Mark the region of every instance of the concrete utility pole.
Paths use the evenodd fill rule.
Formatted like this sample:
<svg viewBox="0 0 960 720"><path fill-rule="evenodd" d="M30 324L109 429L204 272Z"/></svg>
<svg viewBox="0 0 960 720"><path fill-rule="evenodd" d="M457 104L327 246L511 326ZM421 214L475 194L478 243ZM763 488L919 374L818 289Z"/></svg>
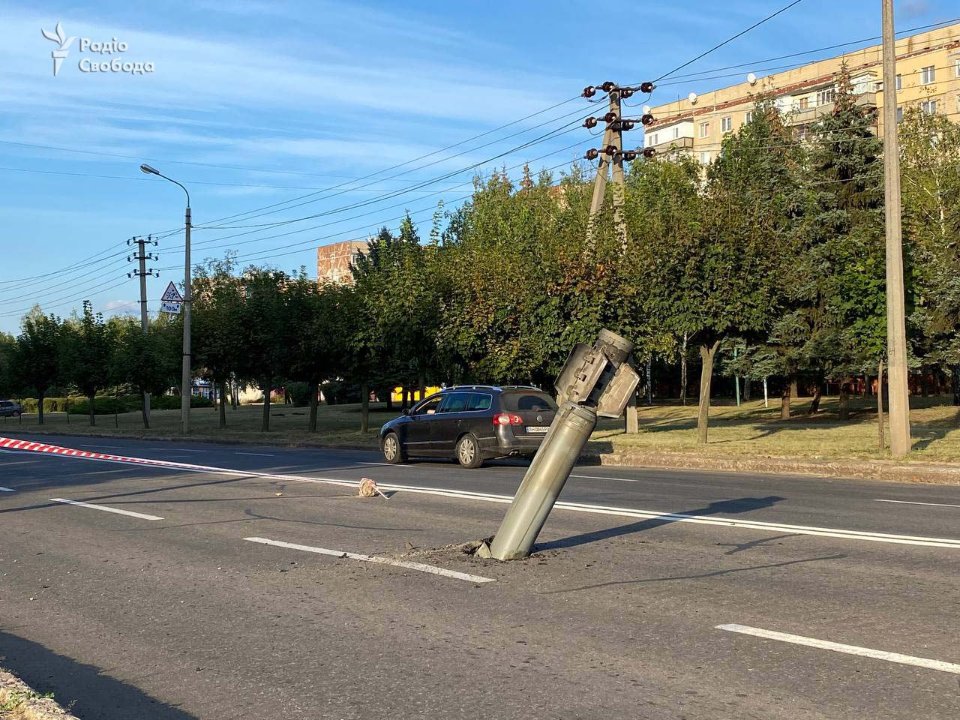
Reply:
<svg viewBox="0 0 960 720"><path fill-rule="evenodd" d="M620 240L622 253L626 254L628 247L628 234L624 214L625 194L624 161L635 160L639 153L646 157L654 155L652 149L623 151L622 132L633 129L638 120L622 116L622 99L631 97L637 90L649 94L654 88L652 83L643 83L638 87L620 87L612 81L606 81L598 87L588 86L581 95L586 98L593 97L598 90L607 93L609 102L609 111L600 118L588 117L583 126L589 129L606 122L602 147L588 150L585 156L587 160L598 159L598 165L587 228L587 251L592 252L595 247L595 224L604 203L608 172L612 165L614 218L616 230ZM626 409L626 432L639 433L638 412L635 399ZM653 115L645 114L638 121L645 125L653 121Z"/></svg>
<svg viewBox="0 0 960 720"><path fill-rule="evenodd" d="M886 229L886 269L888 360L889 388L888 393L891 455L896 458L903 458L911 449L905 313L901 213L900 173L897 118L895 37L893 14L893 0L882 0L883 29L883 96L885 199Z"/></svg>
<svg viewBox="0 0 960 720"><path fill-rule="evenodd" d="M570 473L596 425L598 416L619 418L627 403L633 398L640 377L627 361L634 344L609 330L602 330L594 347L578 344L570 355L556 383L560 407L548 432L525 476L501 525L489 547L485 543L478 551L478 555L503 560L519 559L528 556Z"/></svg>
<svg viewBox="0 0 960 720"><path fill-rule="evenodd" d="M138 269L128 273L128 277L139 276L140 294L140 308L142 332L145 336L148 332L148 315L146 277L154 275L154 271L146 267L147 260L154 260L158 258L151 253L146 253L146 245L152 244L156 247L157 242L151 236L146 239L142 237L136 237L127 241L128 245L137 244L137 251L135 255L128 257L128 261L137 260L139 264ZM149 393L143 392L143 415L145 426L149 429L151 403Z"/></svg>
<svg viewBox="0 0 960 720"><path fill-rule="evenodd" d="M191 281L191 210L189 193L185 186L175 180L164 175L154 168L146 164L141 164L140 168L143 173L156 175L180 187L186 193L185 226L185 261L183 307L183 337L181 391L181 434L189 434L189 423L190 403L192 395L191 368L191 306L192 302Z"/></svg>

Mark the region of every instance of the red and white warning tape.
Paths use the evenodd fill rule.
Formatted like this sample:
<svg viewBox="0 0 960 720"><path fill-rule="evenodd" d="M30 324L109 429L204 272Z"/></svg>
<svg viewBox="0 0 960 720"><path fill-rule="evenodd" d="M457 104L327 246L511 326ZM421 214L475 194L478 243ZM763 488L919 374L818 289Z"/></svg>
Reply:
<svg viewBox="0 0 960 720"><path fill-rule="evenodd" d="M0 449L4 449L43 453L78 458L164 467L177 467L185 469L210 469L205 466L176 462L87 451L39 442L0 437Z"/></svg>

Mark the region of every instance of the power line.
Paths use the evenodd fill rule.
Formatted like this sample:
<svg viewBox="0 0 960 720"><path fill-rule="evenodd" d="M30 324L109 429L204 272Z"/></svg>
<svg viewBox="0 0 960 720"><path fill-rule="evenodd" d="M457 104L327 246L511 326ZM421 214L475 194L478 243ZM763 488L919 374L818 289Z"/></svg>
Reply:
<svg viewBox="0 0 960 720"><path fill-rule="evenodd" d="M775 12L767 16L744 30L730 37L706 51L668 72L655 79L653 82L656 83L672 75L678 71L694 63L733 41L739 38L802 2L804 0L794 0Z"/></svg>

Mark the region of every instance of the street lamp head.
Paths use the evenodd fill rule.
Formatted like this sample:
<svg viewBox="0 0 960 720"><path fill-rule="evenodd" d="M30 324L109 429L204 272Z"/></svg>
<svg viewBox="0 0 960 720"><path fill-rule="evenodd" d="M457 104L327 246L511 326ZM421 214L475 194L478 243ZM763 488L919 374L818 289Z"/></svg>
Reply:
<svg viewBox="0 0 960 720"><path fill-rule="evenodd" d="M141 164L140 169L143 173L148 174L160 175L159 171L152 167L146 164Z"/></svg>

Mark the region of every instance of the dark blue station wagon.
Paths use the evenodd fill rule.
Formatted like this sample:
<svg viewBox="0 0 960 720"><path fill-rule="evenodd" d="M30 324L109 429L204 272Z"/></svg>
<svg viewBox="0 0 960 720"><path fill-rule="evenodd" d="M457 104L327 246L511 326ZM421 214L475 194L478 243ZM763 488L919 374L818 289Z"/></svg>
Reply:
<svg viewBox="0 0 960 720"><path fill-rule="evenodd" d="M478 468L485 460L511 456L534 456L554 419L557 407L552 397L536 388L521 386L489 386L475 385L451 387L426 398L399 417L384 424L380 431L380 446L387 463L399 463L409 457L426 457L455 458L463 467Z"/></svg>

